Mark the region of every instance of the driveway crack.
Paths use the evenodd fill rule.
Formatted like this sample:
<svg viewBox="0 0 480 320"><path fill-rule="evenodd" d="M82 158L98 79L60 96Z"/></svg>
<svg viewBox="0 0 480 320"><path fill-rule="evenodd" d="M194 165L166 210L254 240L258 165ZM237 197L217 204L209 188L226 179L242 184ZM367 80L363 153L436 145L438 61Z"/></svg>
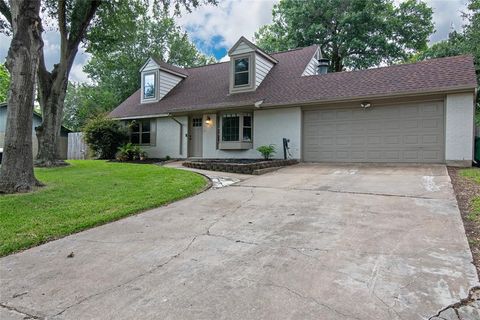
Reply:
<svg viewBox="0 0 480 320"><path fill-rule="evenodd" d="M432 320L436 318L438 318L442 319L442 318L441 314L447 311L448 310L452 309L460 319L458 310L462 308L462 307L469 306L474 302L476 301L480 301L480 286L475 286L471 288L470 288L469 292L466 298L460 299L460 300L445 307L440 310L434 315L428 318L428 320Z"/></svg>
<svg viewBox="0 0 480 320"><path fill-rule="evenodd" d="M145 276L153 273L159 269L163 268L165 266L188 250L199 236L200 235L195 235L187 245L184 249L173 255L164 262L147 271L136 276L128 280L117 285L88 296L68 306L61 311L53 315L53 317L57 317L73 307L81 304L93 298L104 294L122 287L139 279Z"/></svg>
<svg viewBox="0 0 480 320"><path fill-rule="evenodd" d="M38 319L42 320L46 318L42 316L37 316L26 312L18 309L12 306L9 306L5 304L1 303L0 302L0 307L14 312L22 315L23 317L24 315L24 319Z"/></svg>
<svg viewBox="0 0 480 320"><path fill-rule="evenodd" d="M254 283L261 286L272 287L276 288L283 289L296 296L302 299L303 300L308 300L314 303L319 306L327 309L343 317L351 318L352 319L361 320L360 318L353 315L344 313L339 311L332 307L326 304L321 302L313 297L307 296L306 296L295 290L290 288L287 286L281 285L271 282L266 283L262 282L260 282L250 279L244 279L246 280Z"/></svg>

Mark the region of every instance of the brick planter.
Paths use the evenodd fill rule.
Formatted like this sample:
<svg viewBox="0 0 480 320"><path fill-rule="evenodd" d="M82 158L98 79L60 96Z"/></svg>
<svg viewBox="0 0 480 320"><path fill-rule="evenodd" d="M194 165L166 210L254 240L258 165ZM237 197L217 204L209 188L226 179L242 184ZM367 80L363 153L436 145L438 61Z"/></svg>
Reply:
<svg viewBox="0 0 480 320"><path fill-rule="evenodd" d="M266 168L274 168L297 164L299 160L293 159L288 159L286 160L276 160L249 162L244 163L240 160L239 162L235 162L231 160L199 160L185 161L182 165L186 167L205 170L237 173L246 174L260 174L265 173L271 171Z"/></svg>

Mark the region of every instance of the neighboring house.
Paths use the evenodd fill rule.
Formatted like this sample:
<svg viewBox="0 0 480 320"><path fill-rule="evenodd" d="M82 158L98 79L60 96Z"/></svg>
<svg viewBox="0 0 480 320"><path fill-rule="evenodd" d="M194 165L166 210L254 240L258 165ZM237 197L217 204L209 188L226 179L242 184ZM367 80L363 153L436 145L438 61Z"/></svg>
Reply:
<svg viewBox="0 0 480 320"><path fill-rule="evenodd" d="M266 53L243 37L229 51L230 61L193 68L178 68L151 57L141 69L141 88L110 113L112 118L128 122L135 120L130 127L131 142L142 145L150 157L197 158L259 158L260 154L255 150L258 146L276 144L278 152L275 157L283 157L282 146L283 137L289 139L290 157L310 162L389 162L446 163L469 166L472 162L474 122L474 97L477 84L472 56L460 56L358 71L328 73L318 47L313 46L271 54Z"/></svg>
<svg viewBox="0 0 480 320"><path fill-rule="evenodd" d="M67 159L68 137L68 132L71 132L62 126L61 131L60 138L58 142L58 151L60 159ZM0 103L0 148L4 148L4 142L6 126L7 112L7 103ZM38 142L37 138L35 134L35 127L40 125L42 120L41 115L34 112L33 114L32 135L33 156L35 157L37 155L38 147Z"/></svg>

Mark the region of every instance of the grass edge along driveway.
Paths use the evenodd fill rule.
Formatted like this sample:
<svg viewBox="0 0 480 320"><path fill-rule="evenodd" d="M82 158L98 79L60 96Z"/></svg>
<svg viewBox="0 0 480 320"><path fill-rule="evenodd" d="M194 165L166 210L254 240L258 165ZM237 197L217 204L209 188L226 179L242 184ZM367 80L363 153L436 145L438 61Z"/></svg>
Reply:
<svg viewBox="0 0 480 320"><path fill-rule="evenodd" d="M173 202L201 192L208 183L205 177L192 172L146 164L132 164L92 160L70 160L70 166L54 168L38 168L34 170L38 179L47 185L32 193L0 196L0 257L90 228L116 220L149 209Z"/></svg>

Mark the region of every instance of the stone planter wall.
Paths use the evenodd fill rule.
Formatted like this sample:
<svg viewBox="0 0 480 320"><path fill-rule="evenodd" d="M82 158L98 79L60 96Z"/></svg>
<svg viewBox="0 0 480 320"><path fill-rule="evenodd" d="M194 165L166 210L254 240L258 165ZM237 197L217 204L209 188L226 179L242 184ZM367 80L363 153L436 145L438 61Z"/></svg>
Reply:
<svg viewBox="0 0 480 320"><path fill-rule="evenodd" d="M183 166L193 168L205 170L218 171L237 173L246 174L260 174L268 171L262 169L270 168L286 166L296 164L299 162L295 159L288 159L286 160L277 160L263 161L247 163L223 162L220 160L213 160L211 161L207 160L187 161L183 162Z"/></svg>

